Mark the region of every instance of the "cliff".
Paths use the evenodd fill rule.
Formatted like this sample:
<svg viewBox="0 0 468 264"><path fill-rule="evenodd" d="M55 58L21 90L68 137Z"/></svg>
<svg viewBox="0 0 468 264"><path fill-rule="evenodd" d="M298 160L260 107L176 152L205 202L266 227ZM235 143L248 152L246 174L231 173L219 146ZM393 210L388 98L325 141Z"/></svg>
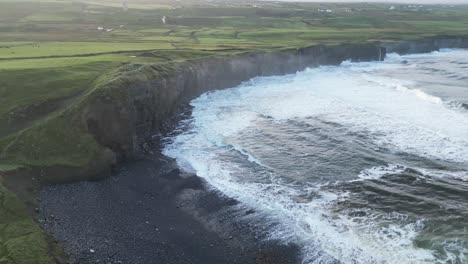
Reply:
<svg viewBox="0 0 468 264"><path fill-rule="evenodd" d="M104 85L114 88L105 88L110 94L94 97L85 108L83 115L83 121L86 125L88 130L94 135L99 144L112 150L116 155L118 161L134 157L141 153L141 144L162 127L163 123L175 112L178 106L209 90L233 87L256 76L282 75L302 70L309 66L328 65L336 65L345 60L362 61L369 61L383 59L385 50L374 45L343 44L336 46L320 46L276 52L265 52L247 53L224 57L210 57L189 61L159 65L147 65L135 66L129 71L125 68L121 70L116 79ZM116 89L120 91L115 100L111 99Z"/></svg>
<svg viewBox="0 0 468 264"><path fill-rule="evenodd" d="M423 38L425 39L403 40L395 41L391 42L387 41L378 43L380 46L385 47L388 53L397 53L401 55L407 54L420 53L425 53L435 51L439 51L440 49L453 48L468 48L468 37L458 36L432 36L434 37Z"/></svg>
<svg viewBox="0 0 468 264"><path fill-rule="evenodd" d="M387 52L396 52L402 54L434 51L443 48L468 48L468 38L439 36L425 39L361 44L345 44L329 46L322 45L296 49L288 49L272 52L252 52L233 55L204 57L192 60L159 64L126 65L100 79L92 90L78 102L56 116L49 119L0 143L0 159L10 160L25 166L5 174L8 175L26 174L49 182L64 182L89 179L110 174L112 167L127 160L138 158L144 151L145 142L158 132L182 104L209 90L233 87L253 77L289 74L306 68L321 65L336 65L346 60L359 61L368 61L383 60Z"/></svg>

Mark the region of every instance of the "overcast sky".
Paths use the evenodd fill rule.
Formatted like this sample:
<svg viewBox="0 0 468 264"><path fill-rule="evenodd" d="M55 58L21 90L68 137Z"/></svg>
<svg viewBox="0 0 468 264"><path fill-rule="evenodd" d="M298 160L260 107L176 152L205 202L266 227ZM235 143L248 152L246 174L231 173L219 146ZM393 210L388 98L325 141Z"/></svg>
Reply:
<svg viewBox="0 0 468 264"><path fill-rule="evenodd" d="M393 1L385 0L370 0L366 1L358 0L281 0L279 1L300 2L373 2L394 3L416 3L437 4L468 4L468 0L391 0Z"/></svg>

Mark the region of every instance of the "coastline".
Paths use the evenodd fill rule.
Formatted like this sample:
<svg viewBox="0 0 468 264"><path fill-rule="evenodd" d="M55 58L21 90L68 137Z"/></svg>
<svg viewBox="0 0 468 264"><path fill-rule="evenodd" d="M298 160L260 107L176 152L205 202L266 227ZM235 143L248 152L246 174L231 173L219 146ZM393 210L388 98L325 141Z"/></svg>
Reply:
<svg viewBox="0 0 468 264"><path fill-rule="evenodd" d="M97 182L82 182L60 185L47 185L41 190L38 220L44 229L63 245L66 253L79 263L298 263L299 249L294 245L286 246L277 241L265 242L266 234L259 225L244 222L240 216L252 213L250 208L239 210L237 202L211 190L199 177L180 172L174 162L158 154L148 155L147 138L165 129L180 106L207 90L231 87L259 71L263 74L284 74L298 69L282 65L278 69L265 71L257 68L250 74L249 67L241 70L241 78L223 80L223 84L213 81L211 72L204 80L200 80L200 73L191 71L196 67L214 61L229 63L220 58L208 58L206 62L190 62L187 71L176 66L175 77L169 73L161 80L148 80L148 76L159 77L151 74L124 88L128 93L124 104L109 102L105 93L95 97L84 108L82 116L87 126L92 119L103 127L89 129L103 146L115 153L117 162L106 164L102 169L74 173L67 181L103 179ZM421 49L417 48L417 41L409 42L379 43L390 52L398 51L402 54L427 52L438 50L439 44L422 42ZM52 180L69 172L68 168L40 168L41 174L50 172ZM146 108L154 102L155 95L169 95L171 102L162 102L154 108ZM121 129L116 136L113 132L109 139L102 136L111 129ZM194 74L185 81L179 78L181 73ZM331 64L340 64L343 57L332 58ZM19 170L8 178L14 183L16 174L23 174ZM112 166L118 166L112 177L108 177ZM456 42L463 47L468 47L468 40ZM249 63L255 66L256 59L247 55ZM172 87L176 87L178 94L167 94ZM158 89L149 95L148 91L154 84ZM381 50L377 49L380 55L372 54L371 58L381 58ZM118 116L108 116L111 112L125 114ZM34 172L28 171L28 177L34 177ZM312 66L322 65L318 59ZM307 65L302 60L298 67ZM285 56L278 55L277 62ZM274 63L268 59L264 63ZM201 88L210 81L208 87ZM160 252L153 252L160 247ZM157 71L162 69L152 68Z"/></svg>
<svg viewBox="0 0 468 264"><path fill-rule="evenodd" d="M468 36L434 36L421 39L362 43L345 43L334 45L317 45L300 48L291 48L274 51L247 52L221 56L210 56L193 59L156 64L129 64L102 76L82 99L65 110L61 114L48 119L39 126L34 126L13 137L2 152L0 158L12 163L19 162L13 169L2 171L4 180L14 182L16 178L26 175L40 182L51 183L61 183L100 179L111 175L113 169L123 163L141 158L147 150L147 142L165 130L167 124L182 105L207 91L229 88L255 77L264 76L283 75L322 65L338 65L345 60L358 61L380 61L385 59L387 53L396 52L400 54L421 53L439 50L443 48L468 48ZM44 144L39 143L36 147L36 151L27 155L20 161L15 161L15 157L28 151L28 142L40 136L45 138ZM55 131L61 131L52 138L48 138ZM49 153L44 156L39 153Z"/></svg>

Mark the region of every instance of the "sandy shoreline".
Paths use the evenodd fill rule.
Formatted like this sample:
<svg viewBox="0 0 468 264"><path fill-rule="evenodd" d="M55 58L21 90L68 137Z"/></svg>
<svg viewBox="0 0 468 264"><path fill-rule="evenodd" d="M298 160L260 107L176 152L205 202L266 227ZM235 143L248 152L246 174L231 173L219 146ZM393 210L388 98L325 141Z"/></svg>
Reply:
<svg viewBox="0 0 468 264"><path fill-rule="evenodd" d="M283 245L278 241L266 241L268 227L251 208L246 207L207 188L205 183L199 177L180 172L174 161L159 155L154 155L145 159L128 163L122 166L113 177L97 182L83 182L71 184L47 186L41 192L38 220L49 234L56 240L60 242L75 263L132 263L136 264L167 263L198 263L202 264L217 263L265 263L278 264L299 263L299 251L296 245Z"/></svg>

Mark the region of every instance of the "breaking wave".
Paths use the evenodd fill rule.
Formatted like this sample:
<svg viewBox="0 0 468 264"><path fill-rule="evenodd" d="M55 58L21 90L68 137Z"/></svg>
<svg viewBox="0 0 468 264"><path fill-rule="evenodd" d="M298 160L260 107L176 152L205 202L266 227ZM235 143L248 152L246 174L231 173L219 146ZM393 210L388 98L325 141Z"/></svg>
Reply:
<svg viewBox="0 0 468 264"><path fill-rule="evenodd" d="M255 78L235 88L207 93L192 101L193 113L184 130L170 138L164 148L164 154L175 158L183 169L193 171L224 193L256 209L277 224L271 230L271 238L297 243L303 247L303 263L464 263L468 256L468 136L468 112L462 107L468 103L468 89L463 84L464 71L459 69L468 62L468 51L451 50L436 53L405 56L391 55L386 62L355 63L345 62L339 66L324 66L284 76Z"/></svg>

